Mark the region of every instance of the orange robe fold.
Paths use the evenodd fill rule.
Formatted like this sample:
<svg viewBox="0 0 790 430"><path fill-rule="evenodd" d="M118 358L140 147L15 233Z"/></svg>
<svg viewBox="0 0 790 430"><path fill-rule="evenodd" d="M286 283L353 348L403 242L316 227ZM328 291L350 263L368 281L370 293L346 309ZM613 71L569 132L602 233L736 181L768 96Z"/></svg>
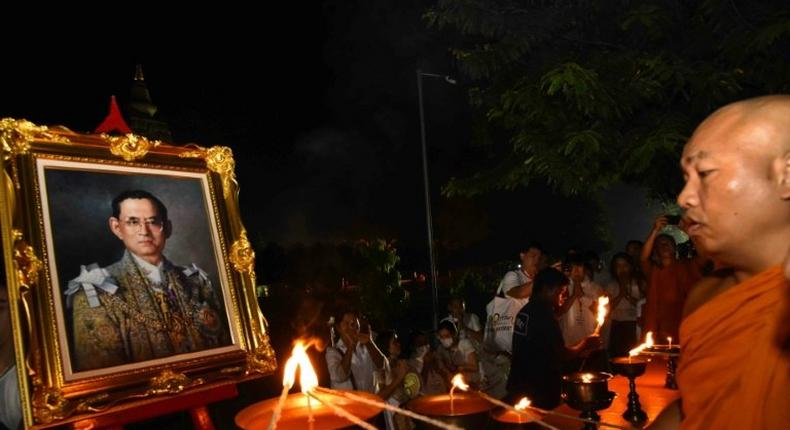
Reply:
<svg viewBox="0 0 790 430"><path fill-rule="evenodd" d="M788 429L790 425L790 359L782 355L774 339L782 306L785 281L780 267L773 267L724 292L710 300L684 319L680 328L682 354L677 374L685 417L680 429Z"/></svg>

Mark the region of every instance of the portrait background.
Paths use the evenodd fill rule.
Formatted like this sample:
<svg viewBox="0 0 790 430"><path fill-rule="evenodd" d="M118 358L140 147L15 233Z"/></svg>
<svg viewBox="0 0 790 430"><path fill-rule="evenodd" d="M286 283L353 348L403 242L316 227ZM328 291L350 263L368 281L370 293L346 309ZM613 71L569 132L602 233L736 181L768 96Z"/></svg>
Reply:
<svg viewBox="0 0 790 430"><path fill-rule="evenodd" d="M64 304L64 294L68 281L80 275L80 266L96 263L103 268L121 259L125 250L124 243L111 232L108 221L112 213L111 200L123 191L138 189L148 191L161 200L168 211L168 218L172 224L172 233L166 244L163 254L174 264L184 266L194 263L206 272L214 287L220 303L225 303L211 231L207 204L202 182L199 178L144 174L116 173L100 171L72 170L48 165L44 171L58 285L55 296ZM227 309L219 309L228 328ZM71 333L70 324L67 317L65 333ZM72 339L68 338L68 350L73 351Z"/></svg>

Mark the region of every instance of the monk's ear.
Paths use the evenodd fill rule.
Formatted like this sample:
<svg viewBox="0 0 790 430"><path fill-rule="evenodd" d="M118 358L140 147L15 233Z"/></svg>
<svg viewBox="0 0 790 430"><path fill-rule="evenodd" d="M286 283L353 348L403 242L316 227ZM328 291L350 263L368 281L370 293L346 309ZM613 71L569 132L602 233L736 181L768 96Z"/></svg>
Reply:
<svg viewBox="0 0 790 430"><path fill-rule="evenodd" d="M780 193L782 200L790 200L790 151L786 151L783 155L779 160L778 165L779 171L778 179L779 177Z"/></svg>

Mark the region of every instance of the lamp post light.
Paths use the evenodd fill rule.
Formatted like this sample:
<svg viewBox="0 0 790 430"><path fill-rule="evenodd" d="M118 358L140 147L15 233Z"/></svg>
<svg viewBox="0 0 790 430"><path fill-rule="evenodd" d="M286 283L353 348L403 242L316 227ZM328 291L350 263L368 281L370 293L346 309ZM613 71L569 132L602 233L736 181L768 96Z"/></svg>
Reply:
<svg viewBox="0 0 790 430"><path fill-rule="evenodd" d="M432 306L433 318L433 326L434 330L438 330L438 291L437 274L433 236L433 231L428 167L425 126L422 81L423 77L440 78L450 84L456 84L456 81L448 75L443 75L424 72L419 69L416 70L418 93L420 124L422 156L426 219L427 233L431 279Z"/></svg>

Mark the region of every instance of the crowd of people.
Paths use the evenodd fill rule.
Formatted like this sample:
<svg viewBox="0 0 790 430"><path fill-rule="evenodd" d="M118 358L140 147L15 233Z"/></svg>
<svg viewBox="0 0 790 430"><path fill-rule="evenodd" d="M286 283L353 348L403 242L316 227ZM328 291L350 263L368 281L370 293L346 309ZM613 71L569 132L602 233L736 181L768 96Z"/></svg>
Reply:
<svg viewBox="0 0 790 430"><path fill-rule="evenodd" d="M661 216L656 221L647 239L650 248L644 248L641 241L633 240L611 258L608 272L604 272L597 256L591 253L581 254L571 249L564 258L551 265L542 247L535 243L527 245L519 254L519 268L505 273L489 305L485 319L467 311L462 297L451 297L447 303L447 315L441 319L432 341L426 332L413 332L405 349L394 330L385 330L374 338L369 326L361 327L356 310L344 309L333 318L334 340L325 355L332 388L355 389L377 393L393 404L401 404L417 396L447 393L453 376L460 373L470 385L495 397L514 401L527 395L536 407L553 408L560 403L561 374L583 370L608 370L608 357L625 355L640 342L641 332L652 329L657 335L677 337L681 314L673 308L683 301L691 287L700 277L706 261L702 258L677 258L673 236L660 233L667 226L667 216ZM597 301L602 296L610 297L610 318L596 334ZM394 422L390 415L387 422L390 429L411 428L408 421ZM406 387L418 380L411 393ZM414 380L406 381L410 372Z"/></svg>
<svg viewBox="0 0 790 430"><path fill-rule="evenodd" d="M413 397L449 391L451 376L460 372L471 385L495 397L513 400L525 395L538 407L553 408L560 404L561 374L587 369L605 370L609 357L626 355L649 330L660 341L680 343L682 353L678 373L680 399L663 410L650 426L654 429L696 428L785 429L790 417L787 401L790 396L790 303L783 305L790 288L790 96L772 96L735 103L718 110L698 128L684 149L681 164L686 183L677 200L684 214L658 216L644 242L633 240L612 257L607 274L596 257L570 250L563 259L551 264L539 244L527 245L520 253L521 266L504 276L486 309L485 320L465 312L462 298L453 298L432 342L425 333L414 333L406 349L386 344L386 355L372 342L369 327L361 331L355 322L342 329L359 339L355 351L344 350L345 341L327 349L326 355L333 387L359 386L352 381L375 380L371 389L396 404ZM670 223L686 232L699 252L680 252L672 236L664 233ZM608 322L599 331L596 326L597 298L610 297ZM393 381L405 381L409 373L420 381L419 389L390 388ZM410 428L412 423L387 421L388 430ZM341 317L356 321L356 313L350 311Z"/></svg>

